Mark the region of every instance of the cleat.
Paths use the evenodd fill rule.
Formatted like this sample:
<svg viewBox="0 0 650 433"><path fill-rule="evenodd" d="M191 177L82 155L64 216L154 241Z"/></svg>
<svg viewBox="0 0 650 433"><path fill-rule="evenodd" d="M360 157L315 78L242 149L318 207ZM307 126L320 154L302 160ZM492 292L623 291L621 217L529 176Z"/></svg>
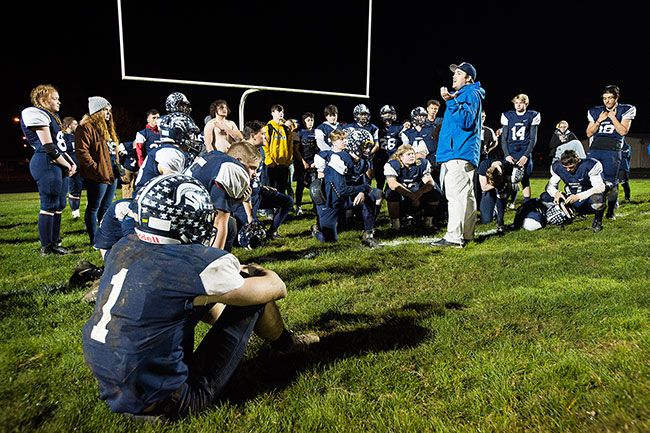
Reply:
<svg viewBox="0 0 650 433"><path fill-rule="evenodd" d="M70 253L70 251L60 245L56 245L51 248L51 249L54 254L63 255L71 254Z"/></svg>
<svg viewBox="0 0 650 433"><path fill-rule="evenodd" d="M592 224L592 229L594 233L602 231L603 228L602 223L602 222L603 221L594 219L593 223Z"/></svg>
<svg viewBox="0 0 650 433"><path fill-rule="evenodd" d="M377 242L374 238L374 230L370 230L368 231L364 231L362 237L362 245L371 248L375 248L379 246Z"/></svg>
<svg viewBox="0 0 650 433"><path fill-rule="evenodd" d="M285 351L281 351L276 349L272 349L270 355L272 358L276 358L289 355L291 354L307 352L311 346L319 342L320 342L320 338L314 334L303 334L297 335L293 334L292 337L292 344L290 348Z"/></svg>

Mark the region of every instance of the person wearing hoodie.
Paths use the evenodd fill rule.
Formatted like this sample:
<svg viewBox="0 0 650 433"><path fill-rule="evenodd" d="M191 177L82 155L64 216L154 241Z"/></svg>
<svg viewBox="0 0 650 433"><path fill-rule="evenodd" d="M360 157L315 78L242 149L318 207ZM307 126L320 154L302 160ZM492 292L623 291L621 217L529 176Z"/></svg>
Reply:
<svg viewBox="0 0 650 433"><path fill-rule="evenodd" d="M448 205L448 214L447 231L444 237L432 243L431 246L463 248L465 242L473 240L476 220L476 200L474 190L474 173L479 163L480 156L482 123L481 118L482 107L485 91L476 80L476 69L468 62L450 65L450 69L453 73L453 93L443 86L440 90L441 96L447 103L438 140L438 147L436 153L436 161L441 164L440 184L444 191Z"/></svg>

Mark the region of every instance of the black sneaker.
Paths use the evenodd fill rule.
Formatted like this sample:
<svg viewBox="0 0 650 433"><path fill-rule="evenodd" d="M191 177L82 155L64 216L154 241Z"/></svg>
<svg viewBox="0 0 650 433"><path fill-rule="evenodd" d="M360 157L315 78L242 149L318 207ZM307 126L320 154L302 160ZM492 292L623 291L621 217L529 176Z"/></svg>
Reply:
<svg viewBox="0 0 650 433"><path fill-rule="evenodd" d="M602 231L603 227L602 225L602 221L598 219L594 219L592 225L592 229L594 233Z"/></svg>
<svg viewBox="0 0 650 433"><path fill-rule="evenodd" d="M70 254L70 251L63 247L59 245L56 245L52 247L52 252L55 254L61 255L65 255Z"/></svg>
<svg viewBox="0 0 650 433"><path fill-rule="evenodd" d="M616 220L616 216L612 213L613 214L607 214L606 217L608 220Z"/></svg>
<svg viewBox="0 0 650 433"><path fill-rule="evenodd" d="M40 255L43 256L54 254L53 247L52 243L51 245L43 246L40 249Z"/></svg>
<svg viewBox="0 0 650 433"><path fill-rule="evenodd" d="M432 242L430 245L434 247L446 247L463 248L463 245L459 243L456 243L448 241L444 238L440 239L440 240Z"/></svg>

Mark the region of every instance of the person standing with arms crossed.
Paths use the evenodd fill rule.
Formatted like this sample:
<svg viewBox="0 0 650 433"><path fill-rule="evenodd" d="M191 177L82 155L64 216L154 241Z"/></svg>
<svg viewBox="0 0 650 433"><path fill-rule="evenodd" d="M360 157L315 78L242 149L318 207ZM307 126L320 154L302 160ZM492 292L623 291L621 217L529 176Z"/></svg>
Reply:
<svg viewBox="0 0 650 433"><path fill-rule="evenodd" d="M458 65L449 65L453 75L452 87L456 91L452 93L444 85L440 90L441 96L446 102L446 107L441 128L436 155L436 161L441 164L440 182L448 203L448 215L447 232L443 238L430 244L436 247L450 247L463 248L464 242L473 240L476 220L476 199L474 193L474 173L479 162L481 142L481 120L482 104L486 92L476 80L476 70L470 63L464 62Z"/></svg>

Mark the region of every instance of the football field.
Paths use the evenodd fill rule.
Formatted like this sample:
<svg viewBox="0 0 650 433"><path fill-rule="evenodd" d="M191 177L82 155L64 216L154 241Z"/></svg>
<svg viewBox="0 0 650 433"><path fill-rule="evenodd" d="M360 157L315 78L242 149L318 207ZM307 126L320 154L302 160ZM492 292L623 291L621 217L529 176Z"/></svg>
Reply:
<svg viewBox="0 0 650 433"><path fill-rule="evenodd" d="M100 255L89 246L83 222L84 194L81 219L71 220L69 207L62 218L63 245L74 253L64 256L40 256L36 218L39 210L38 193L0 194L0 432L121 432L125 431L214 432L650 432L650 179L632 179L632 202L621 204L615 221L605 220L603 232L592 233L590 216L562 228L550 227L534 232L515 230L496 237L493 224L477 226L478 239L463 249L435 249L428 242L444 235L442 231L389 235L386 211L378 218L377 240L384 245L372 250L360 246L361 229L354 227L341 233L337 244L320 244L309 233L314 218L308 197L301 217L290 216L280 230L281 237L256 250L233 249L242 263L256 262L277 272L287 283L288 296L277 303L290 329L317 333L322 339L312 352L277 363L268 358L267 345L254 337L221 402L206 414L165 425L145 425L112 413L99 397L97 382L84 362L81 345L81 329L94 307L80 300L89 287L68 287L68 280L80 259L101 265ZM533 194L541 192L546 180L532 179ZM208 330L206 324L199 324L197 340ZM515 211L507 210L506 223L511 223Z"/></svg>

